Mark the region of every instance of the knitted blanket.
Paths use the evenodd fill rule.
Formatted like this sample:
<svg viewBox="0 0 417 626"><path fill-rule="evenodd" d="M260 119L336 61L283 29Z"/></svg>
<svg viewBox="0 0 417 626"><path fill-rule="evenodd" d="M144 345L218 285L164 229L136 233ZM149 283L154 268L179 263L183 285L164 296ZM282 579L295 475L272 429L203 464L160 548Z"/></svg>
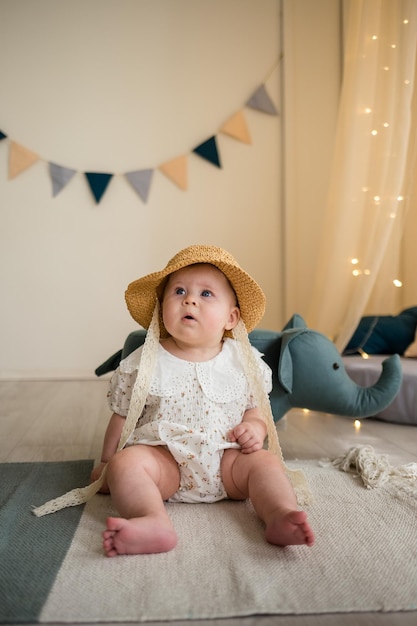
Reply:
<svg viewBox="0 0 417 626"><path fill-rule="evenodd" d="M224 501L216 504L167 504L179 536L178 547L166 554L105 558L101 545L101 534L106 516L114 513L108 496L97 495L87 505L64 510L40 519L31 514L31 506L86 482L92 462L79 462L0 464L0 623L37 622L70 622L75 623L186 620L272 614L300 614L375 611L417 611L417 502L414 495L388 481L374 489L367 488L355 474L344 473L332 465L323 466L317 461L290 463L290 467L301 467L306 474L314 499L307 511L316 535L316 544L311 548L300 546L280 548L264 542L262 523L257 518L249 502Z"/></svg>

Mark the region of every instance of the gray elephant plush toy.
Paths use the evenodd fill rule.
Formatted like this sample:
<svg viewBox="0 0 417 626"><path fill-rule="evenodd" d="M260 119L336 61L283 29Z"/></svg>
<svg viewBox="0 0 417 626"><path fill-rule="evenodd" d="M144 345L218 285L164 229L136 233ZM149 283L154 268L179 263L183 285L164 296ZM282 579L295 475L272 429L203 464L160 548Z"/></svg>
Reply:
<svg viewBox="0 0 417 626"><path fill-rule="evenodd" d="M270 396L272 409L275 421L279 420L292 408L303 408L355 418L362 418L376 415L383 410L393 401L401 386L402 373L399 355L392 355L384 361L379 379L372 387L364 388L358 385L350 378L345 369L342 358L333 342L321 333L307 328L303 318L295 314L281 332L268 337L265 333L271 334L271 331L256 330L251 333L250 340L264 355L273 372L273 389Z"/></svg>
<svg viewBox="0 0 417 626"><path fill-rule="evenodd" d="M349 376L344 367L342 358L334 344L325 335L307 328L303 318L295 314L281 332L265 330L254 330L249 335L250 343L264 355L264 359L272 369L273 387L270 398L274 420L278 421L292 408L303 408L355 418L362 418L376 415L387 407L394 399L400 388L402 375L400 359L398 355L392 355L384 361L380 378L372 387L364 388L356 384ZM95 373L99 376L116 368L121 360L144 343L146 334L145 330L137 330L128 335L123 348L96 369Z"/></svg>

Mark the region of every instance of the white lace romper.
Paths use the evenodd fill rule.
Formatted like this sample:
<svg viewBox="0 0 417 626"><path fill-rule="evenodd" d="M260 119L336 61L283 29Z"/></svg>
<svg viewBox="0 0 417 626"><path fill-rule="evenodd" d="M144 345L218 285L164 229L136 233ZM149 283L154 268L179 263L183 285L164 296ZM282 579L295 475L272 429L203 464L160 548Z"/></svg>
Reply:
<svg viewBox="0 0 417 626"><path fill-rule="evenodd" d="M232 447L239 447L237 443L228 442L227 433L242 421L242 416L247 409L254 407L253 400L241 363L236 342L232 339L225 339L222 350L217 356L207 362L190 362L176 358L159 345L156 369L143 412L127 444L166 445L180 467L180 490L169 500L179 502L214 502L227 497L221 478L220 466L223 450ZM111 379L108 397L111 411L126 417L141 356L142 346L121 362ZM266 390L270 392L272 385L272 372L261 358L261 354L253 348L259 362Z"/></svg>

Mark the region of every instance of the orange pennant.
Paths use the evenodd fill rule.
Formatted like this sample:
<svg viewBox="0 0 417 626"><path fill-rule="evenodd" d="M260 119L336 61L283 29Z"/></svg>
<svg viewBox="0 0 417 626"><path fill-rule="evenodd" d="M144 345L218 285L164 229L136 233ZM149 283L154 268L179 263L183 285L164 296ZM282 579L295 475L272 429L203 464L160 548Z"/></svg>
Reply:
<svg viewBox="0 0 417 626"><path fill-rule="evenodd" d="M243 112L241 110L233 116L224 124L219 131L247 144L251 144L251 139L250 135Z"/></svg>
<svg viewBox="0 0 417 626"><path fill-rule="evenodd" d="M9 179L12 179L40 159L40 156L21 145L12 141L10 142L9 161Z"/></svg>
<svg viewBox="0 0 417 626"><path fill-rule="evenodd" d="M181 156L174 159L164 163L159 166L159 170L164 174L181 189L185 191L187 188L188 183L187 176L187 156Z"/></svg>

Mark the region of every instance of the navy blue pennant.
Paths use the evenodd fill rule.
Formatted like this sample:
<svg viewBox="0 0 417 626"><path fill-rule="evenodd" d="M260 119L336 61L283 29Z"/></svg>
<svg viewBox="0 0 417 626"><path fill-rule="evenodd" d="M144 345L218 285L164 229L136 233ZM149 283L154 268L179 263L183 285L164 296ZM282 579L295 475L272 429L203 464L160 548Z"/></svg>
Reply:
<svg viewBox="0 0 417 626"><path fill-rule="evenodd" d="M220 168L222 167L220 161L216 142L215 135L192 150L193 152Z"/></svg>
<svg viewBox="0 0 417 626"><path fill-rule="evenodd" d="M8 137L7 136L7 135L1 131L0 132L0 140L2 140Z"/></svg>
<svg viewBox="0 0 417 626"><path fill-rule="evenodd" d="M96 173L86 172L85 175L88 181L89 185L97 203L99 203L110 181L114 174L100 173Z"/></svg>

